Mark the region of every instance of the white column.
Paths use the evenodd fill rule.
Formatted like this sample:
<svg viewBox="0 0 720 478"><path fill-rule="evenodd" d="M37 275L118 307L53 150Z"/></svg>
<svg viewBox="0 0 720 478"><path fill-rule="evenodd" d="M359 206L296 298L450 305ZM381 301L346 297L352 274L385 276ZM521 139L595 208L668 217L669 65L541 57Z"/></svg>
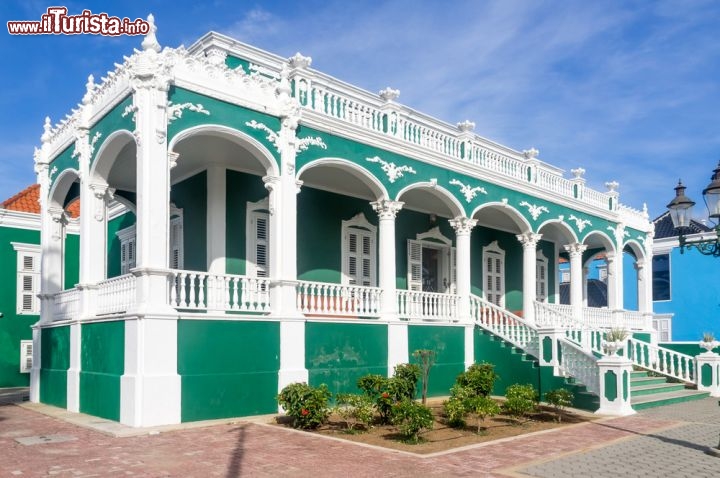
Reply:
<svg viewBox="0 0 720 478"><path fill-rule="evenodd" d="M67 394L67 410L73 412L80 412L80 382L81 360L81 322L75 321L70 325L69 344L69 368L67 372L66 392Z"/></svg>
<svg viewBox="0 0 720 478"><path fill-rule="evenodd" d="M387 323L388 335L388 362L387 377L393 376L394 366L405 363L409 363L408 323L404 321L393 321Z"/></svg>
<svg viewBox="0 0 720 478"><path fill-rule="evenodd" d="M620 223L615 230L615 236L616 242L614 251L607 251L608 283L608 307L611 311L624 309L623 292L623 243L625 235L625 227Z"/></svg>
<svg viewBox="0 0 720 478"><path fill-rule="evenodd" d="M398 320L397 313L396 280L396 268L395 219L397 214L405 203L386 200L379 200L370 204L377 213L379 220L379 248L378 286L382 290L381 303L381 319L388 321Z"/></svg>
<svg viewBox="0 0 720 478"><path fill-rule="evenodd" d="M475 324L466 324L464 328L464 346L465 348L464 353L464 365L466 370L475 363L474 348L475 328Z"/></svg>
<svg viewBox="0 0 720 478"><path fill-rule="evenodd" d="M588 285L589 267L585 266L582 270L582 279L583 307L588 307Z"/></svg>
<svg viewBox="0 0 720 478"><path fill-rule="evenodd" d="M211 274L221 276L226 273L225 255L226 251L226 171L224 166L216 164L210 164L207 170L206 248L207 264L207 271ZM211 284L215 287L207 287L208 312L222 314L225 291L224 279L211 280Z"/></svg>
<svg viewBox="0 0 720 478"><path fill-rule="evenodd" d="M472 228L477 224L477 220L459 216L449 221L456 234L456 293L459 297L458 318L460 322L467 323L471 323L470 308L471 280L471 253L470 240Z"/></svg>
<svg viewBox="0 0 720 478"><path fill-rule="evenodd" d="M151 31L142 43L143 51L138 54L131 68L137 144L137 232L136 305L129 313L132 317L125 319L125 361L124 374L121 378L121 399L120 422L132 426L147 426L180 423L180 400L181 384L177 369L177 313L168 303L169 212L170 162L174 157L167 152L167 92L171 78L166 75L160 50L154 35L155 27L151 23Z"/></svg>
<svg viewBox="0 0 720 478"><path fill-rule="evenodd" d="M515 236L523 245L523 315L524 319L531 323L535 323L535 316L534 311L537 287L537 244L543 235L529 232Z"/></svg>
<svg viewBox="0 0 720 478"><path fill-rule="evenodd" d="M582 313L582 255L588 246L578 243L568 245L564 246L570 257L570 272L571 276L570 287L570 301L575 319L581 321L583 320Z"/></svg>

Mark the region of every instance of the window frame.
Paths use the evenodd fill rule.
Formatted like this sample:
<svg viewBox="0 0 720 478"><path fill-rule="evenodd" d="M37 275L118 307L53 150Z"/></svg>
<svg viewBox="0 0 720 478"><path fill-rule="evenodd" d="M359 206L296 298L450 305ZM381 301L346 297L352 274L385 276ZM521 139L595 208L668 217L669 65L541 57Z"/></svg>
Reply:
<svg viewBox="0 0 720 478"><path fill-rule="evenodd" d="M377 287L377 226L370 223L362 211L350 219L341 221L341 283L344 285L353 285L371 287ZM350 251L350 235L355 233L358 237L356 252ZM354 256L356 260L356 273L353 277L350 270L350 261ZM364 267L363 260L369 260L368 268L369 272L368 276L363 274ZM366 237L368 241L368 253L363 252L363 244ZM363 284L363 279L368 277L369 284ZM360 283L356 280L360 278Z"/></svg>
<svg viewBox="0 0 720 478"><path fill-rule="evenodd" d="M249 277L261 277L268 278L270 275L270 243L271 239L270 234L270 221L269 200L267 197L256 202L246 202L246 260L245 275ZM266 239L264 240L266 247L266 262L264 266L258 266L257 262L257 248L259 244L256 232L256 221L259 219L265 219L267 224L266 229ZM258 274L258 272L263 272L263 274Z"/></svg>
<svg viewBox="0 0 720 478"><path fill-rule="evenodd" d="M40 293L41 283L40 271L41 267L41 246L36 244L29 244L25 243L11 242L12 247L16 253L16 311L17 315L40 315L40 301L38 294ZM32 266L30 270L25 268L25 258L32 257ZM30 290L26 290L24 287L26 277L31 279L32 283ZM25 296L30 296L31 306L28 310L24 306L25 302Z"/></svg>
<svg viewBox="0 0 720 478"><path fill-rule="evenodd" d="M482 248L483 296L486 300L502 308L505 308L506 300L506 271L505 250L500 247L497 240ZM499 301L493 301L488 294L488 277L495 279L491 282L497 284L498 278L502 287L499 292L493 288L491 293L499 297ZM487 259L493 257L500 260L500 272L491 272L488 275L487 264ZM496 264L498 263L492 262L493 269L497 269Z"/></svg>

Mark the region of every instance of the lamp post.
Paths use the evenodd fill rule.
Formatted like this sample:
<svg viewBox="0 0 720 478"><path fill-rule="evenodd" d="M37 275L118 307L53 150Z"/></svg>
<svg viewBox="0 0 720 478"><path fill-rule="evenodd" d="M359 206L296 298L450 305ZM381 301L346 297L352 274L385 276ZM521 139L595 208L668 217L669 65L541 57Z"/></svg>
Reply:
<svg viewBox="0 0 720 478"><path fill-rule="evenodd" d="M702 254L720 258L720 161L711 176L711 182L702 192L705 203L709 213L709 218L714 225L714 237L707 239L703 237L690 239L686 237L685 231L690 225L692 208L696 203L685 195L686 188L680 180L675 188L676 195L667 206L674 226L678 233L680 252L684 253L684 248L695 248Z"/></svg>

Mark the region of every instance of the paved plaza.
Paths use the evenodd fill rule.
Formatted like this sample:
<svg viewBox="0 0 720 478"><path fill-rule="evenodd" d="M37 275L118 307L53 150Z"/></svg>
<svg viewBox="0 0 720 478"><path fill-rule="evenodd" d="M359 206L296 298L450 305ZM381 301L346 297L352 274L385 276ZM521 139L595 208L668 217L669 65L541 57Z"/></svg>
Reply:
<svg viewBox="0 0 720 478"><path fill-rule="evenodd" d="M546 477L714 477L720 475L720 459L704 453L708 446L717 446L720 429L720 410L717 399L708 399L644 411L634 416L601 420L546 432L468 447L456 451L424 456L376 448L242 420L205 426L187 426L139 431L84 415L72 414L49 407L18 401L20 395L0 392L0 477L70 476L75 477L192 477L199 476L305 477L371 477L529 476Z"/></svg>

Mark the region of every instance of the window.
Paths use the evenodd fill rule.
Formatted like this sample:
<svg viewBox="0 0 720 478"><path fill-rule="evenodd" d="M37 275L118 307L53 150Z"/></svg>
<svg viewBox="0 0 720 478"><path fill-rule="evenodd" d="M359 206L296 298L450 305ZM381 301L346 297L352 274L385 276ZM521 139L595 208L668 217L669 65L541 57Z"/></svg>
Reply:
<svg viewBox="0 0 720 478"><path fill-rule="evenodd" d="M32 367L33 359L33 340L21 340L20 343L20 373L30 373Z"/></svg>
<svg viewBox="0 0 720 478"><path fill-rule="evenodd" d="M171 204L170 209L169 240L169 250L168 267L171 269L183 269L184 265L183 217L182 210ZM122 275L130 273L131 269L136 268L137 252L136 225L132 225L117 232L116 235L120 242L120 274Z"/></svg>
<svg viewBox="0 0 720 478"><path fill-rule="evenodd" d="M246 231L246 254L247 260L246 271L246 275L252 277L269 277L270 272L269 265L269 206L268 199L266 198L255 203L247 202Z"/></svg>
<svg viewBox="0 0 720 478"><path fill-rule="evenodd" d="M120 241L120 275L128 274L136 265L136 229L135 224L129 227L121 230L116 233L117 236Z"/></svg>
<svg viewBox="0 0 720 478"><path fill-rule="evenodd" d="M536 297L538 301L545 302L548 296L548 260L540 250L537 255L536 264Z"/></svg>
<svg viewBox="0 0 720 478"><path fill-rule="evenodd" d="M40 291L40 245L16 243L13 242L12 245L17 254L17 291L16 310L17 314L30 315L35 315L40 313L40 302L37 296Z"/></svg>
<svg viewBox="0 0 720 478"><path fill-rule="evenodd" d="M184 251L183 244L184 244L183 237L183 219L181 214L180 216L171 217L170 222L170 231L169 268L181 270L184 266L183 249Z"/></svg>
<svg viewBox="0 0 720 478"><path fill-rule="evenodd" d="M669 254L660 254L654 256L652 261L653 289L653 301L664 301L671 300L670 275L670 258Z"/></svg>
<svg viewBox="0 0 720 478"><path fill-rule="evenodd" d="M483 262L483 279L485 299L490 302L501 307L505 307L505 281L504 266L505 252L499 246L496 240L482 249Z"/></svg>
<svg viewBox="0 0 720 478"><path fill-rule="evenodd" d="M658 342L668 342L672 341L672 318L673 314L655 314L652 321L653 327L658 333Z"/></svg>
<svg viewBox="0 0 720 478"><path fill-rule="evenodd" d="M341 228L342 242L341 246L342 254L342 284L348 284L370 286L376 286L376 226L369 223L364 214L360 213L350 220L342 221Z"/></svg>
<svg viewBox="0 0 720 478"><path fill-rule="evenodd" d="M441 233L437 226L424 233L417 234L415 240L409 239L407 248L408 280L408 290L430 292L455 293L456 287L456 256L455 249L452 245L452 240Z"/></svg>
<svg viewBox="0 0 720 478"><path fill-rule="evenodd" d="M561 278L560 282L563 283L569 283L571 278L570 271L566 270L562 270L564 271L561 271Z"/></svg>

